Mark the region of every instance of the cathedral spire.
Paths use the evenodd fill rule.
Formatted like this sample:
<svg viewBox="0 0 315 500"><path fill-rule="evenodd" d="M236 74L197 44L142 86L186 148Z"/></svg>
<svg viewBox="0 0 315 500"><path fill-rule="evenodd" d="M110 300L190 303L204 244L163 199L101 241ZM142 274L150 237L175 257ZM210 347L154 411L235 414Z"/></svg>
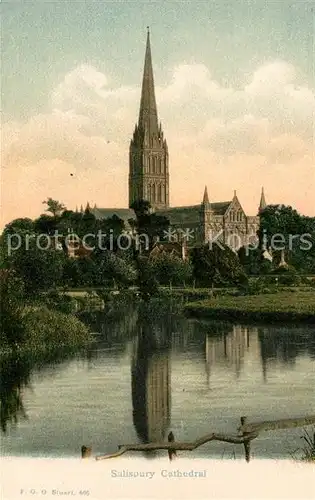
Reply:
<svg viewBox="0 0 315 500"><path fill-rule="evenodd" d="M155 96L154 83L151 52L149 27L148 26L145 57L143 76L139 116L139 126L147 136L149 138L158 133L158 126L157 109Z"/></svg>
<svg viewBox="0 0 315 500"><path fill-rule="evenodd" d="M205 186L203 198L202 204L204 205L208 205L209 203L209 199L208 195L207 186Z"/></svg>
<svg viewBox="0 0 315 500"><path fill-rule="evenodd" d="M265 209L267 205L265 197L264 188L263 186L262 188L260 201L259 208L259 212Z"/></svg>
<svg viewBox="0 0 315 500"><path fill-rule="evenodd" d="M169 207L169 170L168 165L169 161L168 148L161 125L158 121L157 109L155 95L150 42L150 34L148 29L146 44L145 56L139 114L138 121L131 140L129 150L129 207L132 207L135 201L144 200L149 201L153 210L164 209Z"/></svg>

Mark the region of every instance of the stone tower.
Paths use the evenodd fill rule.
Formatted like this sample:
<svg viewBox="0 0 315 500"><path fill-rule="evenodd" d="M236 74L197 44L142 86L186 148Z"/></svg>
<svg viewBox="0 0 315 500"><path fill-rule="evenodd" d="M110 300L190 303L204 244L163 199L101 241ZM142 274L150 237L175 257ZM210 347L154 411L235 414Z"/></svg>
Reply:
<svg viewBox="0 0 315 500"><path fill-rule="evenodd" d="M168 147L163 135L162 126L158 122L157 107L156 105L150 43L150 34L148 29L147 37L141 97L138 123L135 126L133 137L130 143L129 156L129 207L137 200L145 200L149 201L153 209L164 209L169 207L169 180L168 157Z"/></svg>

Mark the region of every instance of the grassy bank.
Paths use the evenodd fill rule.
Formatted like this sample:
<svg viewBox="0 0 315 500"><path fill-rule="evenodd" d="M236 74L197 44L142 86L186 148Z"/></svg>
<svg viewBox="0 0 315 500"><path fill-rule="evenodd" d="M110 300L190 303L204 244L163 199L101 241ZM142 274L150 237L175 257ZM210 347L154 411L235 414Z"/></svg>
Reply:
<svg viewBox="0 0 315 500"><path fill-rule="evenodd" d="M261 320L269 322L282 321L302 321L315 323L315 291L290 293L283 291L275 294L269 294L237 296L222 296L194 302L190 302L184 306L185 312L189 315L201 317L211 317L211 318L232 320L239 319Z"/></svg>

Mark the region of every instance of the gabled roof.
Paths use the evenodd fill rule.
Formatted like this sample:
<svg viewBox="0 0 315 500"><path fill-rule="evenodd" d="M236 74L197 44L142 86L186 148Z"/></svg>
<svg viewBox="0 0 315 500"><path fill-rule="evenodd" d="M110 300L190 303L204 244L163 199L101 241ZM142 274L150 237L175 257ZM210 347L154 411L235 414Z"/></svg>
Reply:
<svg viewBox="0 0 315 500"><path fill-rule="evenodd" d="M157 214L167 217L169 220L171 225L176 225L194 223L198 223L199 219L200 205L192 205L194 206L189 206L173 207L168 209L158 210Z"/></svg>
<svg viewBox="0 0 315 500"><path fill-rule="evenodd" d="M196 205L188 206L172 207L166 210L158 210L157 214L166 216L170 221L171 225L181 224L186 223L194 223L199 222L200 212L202 205ZM219 215L223 216L231 205L232 201L226 201L224 202L210 203L209 206L215 215Z"/></svg>
<svg viewBox="0 0 315 500"><path fill-rule="evenodd" d="M224 201L226 202L221 202L211 203L211 208L215 214L216 215L224 215L230 206L232 202L233 201Z"/></svg>
<svg viewBox="0 0 315 500"><path fill-rule="evenodd" d="M200 204L196 205L173 207L166 209L156 210L157 215L166 216L169 220L171 225L191 224L200 222L199 221L201 206ZM91 211L97 219L104 219L113 217L115 215L127 223L129 219L135 219L135 215L134 210L126 208L93 208ZM232 201L225 201L223 202L210 203L210 207L214 214L223 216L231 205Z"/></svg>

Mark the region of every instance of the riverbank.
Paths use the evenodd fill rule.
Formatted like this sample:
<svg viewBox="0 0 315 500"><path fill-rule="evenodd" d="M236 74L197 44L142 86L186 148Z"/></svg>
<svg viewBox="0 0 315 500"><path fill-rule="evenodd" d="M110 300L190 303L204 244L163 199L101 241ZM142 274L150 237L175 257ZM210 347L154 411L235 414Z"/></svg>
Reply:
<svg viewBox="0 0 315 500"><path fill-rule="evenodd" d="M272 294L267 294L236 296L220 296L203 300L188 303L184 305L184 313L190 316L230 320L250 320L270 322L287 321L301 321L315 324L315 291L298 291L294 293L290 292L280 292Z"/></svg>

